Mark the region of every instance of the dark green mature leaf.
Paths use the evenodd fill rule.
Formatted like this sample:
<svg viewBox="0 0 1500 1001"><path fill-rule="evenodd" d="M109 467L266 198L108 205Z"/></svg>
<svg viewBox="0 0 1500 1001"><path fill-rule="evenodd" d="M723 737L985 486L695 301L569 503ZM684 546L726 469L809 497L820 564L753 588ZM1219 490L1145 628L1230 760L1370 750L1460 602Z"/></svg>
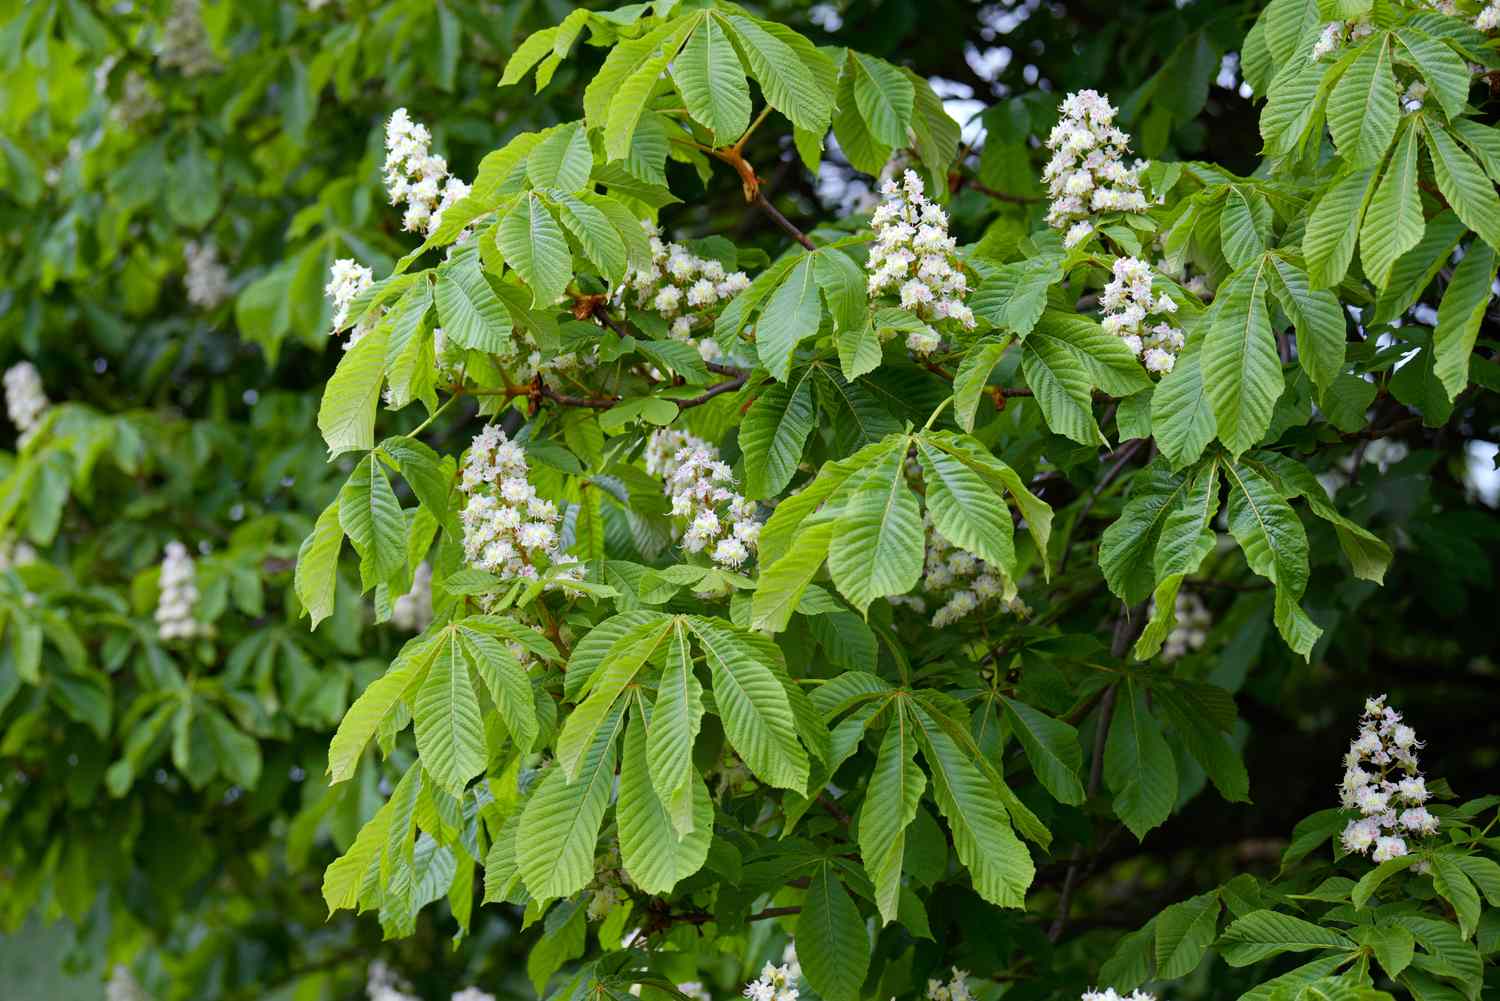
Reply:
<svg viewBox="0 0 1500 1001"><path fill-rule="evenodd" d="M899 706L891 715L891 719L871 773L860 815L859 834L860 851L866 871L875 887L875 899L883 922L888 923L897 918L907 828L916 817L919 802L926 785L925 778L915 764L916 740L912 722Z"/></svg>
<svg viewBox="0 0 1500 1001"><path fill-rule="evenodd" d="M1084 790L1079 778L1083 757L1075 728L1020 701L1005 698L1003 702L1007 721L1021 743L1038 781L1059 802L1076 805L1084 801Z"/></svg>
<svg viewBox="0 0 1500 1001"><path fill-rule="evenodd" d="M964 463L924 440L918 440L918 455L924 478L926 507L937 532L952 544L976 555L1013 578L1017 575L1011 514L1002 497Z"/></svg>
<svg viewBox="0 0 1500 1001"><path fill-rule="evenodd" d="M828 1001L857 1001L870 961L870 945L864 922L848 893L833 873L833 864L824 861L814 869L796 926L796 939L800 943L799 958L809 985Z"/></svg>
<svg viewBox="0 0 1500 1001"><path fill-rule="evenodd" d="M790 382L777 383L762 391L746 414L740 428L740 446L745 456L745 496L752 498L768 498L780 495L796 472L806 442L814 427L813 368L806 368Z"/></svg>
<svg viewBox="0 0 1500 1001"><path fill-rule="evenodd" d="M1114 796L1113 810L1138 839L1142 841L1148 831L1164 822L1170 814L1177 797L1178 776L1172 753L1165 740L1161 726L1146 707L1145 692L1127 679L1117 690L1116 703L1104 754L1104 780Z"/></svg>
<svg viewBox="0 0 1500 1001"><path fill-rule="evenodd" d="M1298 605L1308 581L1308 544L1300 519L1271 483L1250 465L1242 463L1225 464L1225 475L1230 487L1228 511L1229 527L1254 572L1272 581L1276 588L1276 624L1283 637L1296 652L1307 658L1321 631Z"/></svg>
<svg viewBox="0 0 1500 1001"><path fill-rule="evenodd" d="M1364 44L1363 50L1333 88L1329 101L1328 122L1336 147L1347 162L1356 167L1377 163L1388 148L1395 133L1400 111L1395 78L1391 63L1391 44L1387 35L1378 33Z"/></svg>
<svg viewBox="0 0 1500 1001"><path fill-rule="evenodd" d="M1343 949L1352 948L1353 944L1344 934L1334 929L1322 927L1300 918L1267 910L1257 910L1234 921L1225 931L1219 941L1220 954L1231 966L1243 966L1290 951L1307 951L1326 948Z"/></svg>
<svg viewBox="0 0 1500 1001"><path fill-rule="evenodd" d="M828 560L830 574L839 591L863 614L875 598L907 593L916 584L922 569L924 549L923 527L916 496L907 485L904 470L904 454L894 452L873 469L849 497L834 527Z"/></svg>
<svg viewBox="0 0 1500 1001"><path fill-rule="evenodd" d="M1271 268L1263 257L1248 265L1221 287L1215 302L1212 322L1205 336L1200 359L1205 390L1213 408L1218 437L1233 454L1238 455L1256 444L1268 429L1277 399L1284 389L1282 370L1266 304Z"/></svg>
<svg viewBox="0 0 1500 1001"><path fill-rule="evenodd" d="M1155 945L1156 977L1162 979L1176 979L1187 975L1196 969L1216 935L1218 918L1221 908L1217 893L1210 892L1167 907L1156 917L1156 936Z"/></svg>
<svg viewBox="0 0 1500 1001"><path fill-rule="evenodd" d="M1496 193L1494 185L1470 155L1460 147L1448 130L1424 122L1424 135L1439 190L1460 219L1492 248L1500 247L1500 197Z"/></svg>
<svg viewBox="0 0 1500 1001"><path fill-rule="evenodd" d="M1468 386L1469 379L1469 361L1488 305L1493 295L1492 287L1497 271L1496 251L1484 241L1472 241L1457 268L1439 307L1437 324L1433 332L1433 370L1451 401Z"/></svg>
<svg viewBox="0 0 1500 1001"><path fill-rule="evenodd" d="M1277 256L1272 259L1272 290L1282 309L1291 320L1296 331L1298 362L1320 392L1326 392L1337 377L1343 365L1345 354L1346 324L1344 311L1338 300L1330 291L1312 289L1308 274L1288 259Z"/></svg>

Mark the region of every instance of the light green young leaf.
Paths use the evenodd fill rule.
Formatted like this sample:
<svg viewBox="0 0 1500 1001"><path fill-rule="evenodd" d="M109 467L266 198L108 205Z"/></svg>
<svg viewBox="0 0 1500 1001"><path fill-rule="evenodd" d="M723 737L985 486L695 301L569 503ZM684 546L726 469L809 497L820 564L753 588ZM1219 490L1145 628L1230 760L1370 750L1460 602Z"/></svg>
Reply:
<svg viewBox="0 0 1500 1001"><path fill-rule="evenodd" d="M668 649L667 661L658 686L657 697L646 734L646 757L653 785L667 812L677 837L684 836L698 829L695 781L697 776L692 763L693 746L699 732L704 711L701 683L694 673L685 627L679 621L674 626Z"/></svg>
<svg viewBox="0 0 1500 1001"><path fill-rule="evenodd" d="M906 483L903 465L904 455L893 452L871 471L846 502L834 528L827 562L835 587L863 614L874 599L908 592L921 576L924 548L924 536L917 498Z"/></svg>
<svg viewBox="0 0 1500 1001"><path fill-rule="evenodd" d="M1247 463L1231 463L1224 466L1229 485L1228 521L1231 533L1239 544L1251 569L1274 583L1277 593L1276 624L1283 636L1296 652L1307 657L1321 632L1298 606L1308 580L1308 543L1300 519L1269 481Z"/></svg>
<svg viewBox="0 0 1500 1001"><path fill-rule="evenodd" d="M647 733L643 723L638 717L627 730L621 768L616 813L622 862L631 879L647 894L669 894L678 883L702 868L712 840L713 808L707 788L700 776L689 767L685 795L691 818L690 830L683 832L676 825L652 781L648 764Z"/></svg>
<svg viewBox="0 0 1500 1001"><path fill-rule="evenodd" d="M806 368L789 382L776 383L761 392L743 419L740 430L740 442L745 464L745 496L754 499L771 498L781 494L797 470L805 444L815 425L812 368Z"/></svg>
<svg viewBox="0 0 1500 1001"><path fill-rule="evenodd" d="M924 476L926 506L937 532L950 543L979 557L1014 578L1017 571L1013 537L1014 529L1010 511L1005 502L982 478L962 462L923 439L918 440L918 457Z"/></svg>
<svg viewBox="0 0 1500 1001"><path fill-rule="evenodd" d="M834 526L832 522L826 521L808 527L797 536L795 544L772 563L763 567L752 599L751 627L775 633L784 630L807 588L827 557Z"/></svg>
<svg viewBox="0 0 1500 1001"><path fill-rule="evenodd" d="M1395 262L1406 252L1421 241L1425 226L1418 188L1419 157L1416 127L1404 127L1387 166L1373 194L1360 234L1361 263L1366 276L1379 288L1385 288Z"/></svg>
<svg viewBox="0 0 1500 1001"><path fill-rule="evenodd" d="M1493 296L1492 286L1497 272L1496 251L1481 239L1471 242L1464 257L1459 263L1439 306L1437 323L1433 333L1433 370L1451 401L1469 384L1469 362L1488 305Z"/></svg>
<svg viewBox="0 0 1500 1001"><path fill-rule="evenodd" d="M472 255L455 262L447 271L440 272L434 294L439 318L447 339L455 345L489 353L505 353L509 351L513 325L510 315L494 292L481 268L478 258Z"/></svg>
<svg viewBox="0 0 1500 1001"><path fill-rule="evenodd" d="M529 153L526 159L527 177L535 189L555 189L565 193L576 192L586 185L593 162L593 156L586 131L579 122L570 122L548 131L543 138Z"/></svg>
<svg viewBox="0 0 1500 1001"><path fill-rule="evenodd" d="M339 521L361 560L361 579L366 590L404 571L407 565L405 546L406 521L383 467L370 453L357 465L339 493Z"/></svg>
<svg viewBox="0 0 1500 1001"><path fill-rule="evenodd" d="M1219 438L1235 456L1256 444L1268 429L1275 405L1284 388L1281 364L1265 301L1269 278L1265 257L1243 268L1220 289L1215 303L1214 318L1204 338L1200 361L1206 393L1212 405Z"/></svg>
<svg viewBox="0 0 1500 1001"><path fill-rule="evenodd" d="M1353 949L1353 943L1346 935L1332 928L1326 928L1297 917L1268 910L1257 910L1243 916L1229 926L1219 940L1219 950L1226 962L1235 967L1246 966L1285 952L1306 951L1329 948L1336 949Z"/></svg>
<svg viewBox="0 0 1500 1001"><path fill-rule="evenodd" d="M601 274L613 282L619 282L624 275L627 265L627 248L619 231L598 207L572 195L561 195L556 198L559 217L567 229L577 239L585 254L599 269Z"/></svg>
<svg viewBox="0 0 1500 1001"><path fill-rule="evenodd" d="M1376 170L1372 167L1351 169L1332 184L1312 208L1303 238L1303 252L1313 288L1332 288L1341 282L1353 257L1361 222L1375 186Z"/></svg>
<svg viewBox="0 0 1500 1001"><path fill-rule="evenodd" d="M771 296L756 327L756 349L761 362L774 377L783 382L787 381L794 352L799 342L817 332L822 314L813 256L809 254L799 257L790 273Z"/></svg>
<svg viewBox="0 0 1500 1001"><path fill-rule="evenodd" d="M777 24L736 14L726 19L740 52L758 82L769 104L802 129L819 132L827 130L832 112L833 83L837 70L828 59L801 36Z"/></svg>
<svg viewBox="0 0 1500 1001"><path fill-rule="evenodd" d="M571 256L562 230L548 208L535 192L528 192L503 218L497 230L497 243L507 263L517 272L533 293L533 307L540 308L550 306L562 296L572 276Z"/></svg>
<svg viewBox="0 0 1500 1001"><path fill-rule="evenodd" d="M1412 27L1403 27L1394 34L1400 45L1396 58L1409 62L1417 68L1449 121L1458 118L1467 104L1471 75L1465 61L1446 43Z"/></svg>
<svg viewBox="0 0 1500 1001"><path fill-rule="evenodd" d="M456 635L450 634L439 649L416 696L412 710L417 748L424 770L441 787L457 798L462 796L469 781L485 769L487 758L484 730L477 696L470 677L469 664Z"/></svg>
<svg viewBox="0 0 1500 1001"><path fill-rule="evenodd" d="M1154 439L1158 447L1175 469L1196 461L1218 430L1212 404L1205 387L1202 367L1204 335L1190 332L1184 349L1179 355L1172 371L1157 384L1151 399L1151 416Z"/></svg>
<svg viewBox="0 0 1500 1001"><path fill-rule="evenodd" d="M593 876L596 843L615 779L615 743L624 718L624 704L617 702L597 731L574 781L569 783L560 766L548 770L524 808L516 834L516 861L525 888L537 900L549 900L572 895L585 886Z"/></svg>
<svg viewBox="0 0 1500 1001"><path fill-rule="evenodd" d="M852 73L852 84L856 105L875 139L886 146L899 147L907 145L915 98L914 87L899 69L882 60L850 49L848 71Z"/></svg>
<svg viewBox="0 0 1500 1001"><path fill-rule="evenodd" d="M691 117L713 133L718 144L723 145L733 142L748 128L751 111L751 97L744 70L718 15L710 12L691 36L672 65L673 78Z"/></svg>
<svg viewBox="0 0 1500 1001"><path fill-rule="evenodd" d="M980 400L992 370L1011 343L1011 338L1007 336L1000 338L988 338L977 343L966 352L953 379L954 408L955 420L966 431L972 432Z"/></svg>
<svg viewBox="0 0 1500 1001"><path fill-rule="evenodd" d="M1468 153L1462 150L1449 131L1435 127L1431 122L1424 122L1424 133L1438 187L1458 217L1492 247L1500 247L1500 199L1493 184Z"/></svg>
<svg viewBox="0 0 1500 1001"><path fill-rule="evenodd" d="M440 637L419 637L407 642L385 673L366 688L346 712L330 744L328 770L330 784L336 784L351 777L370 739L402 697L422 682L442 642Z"/></svg>
<svg viewBox="0 0 1500 1001"><path fill-rule="evenodd" d="M1306 272L1284 257L1276 256L1271 259L1273 265L1271 288L1278 302L1296 329L1298 362L1320 392L1325 392L1339 374L1344 362L1346 339L1345 313L1336 296L1325 290L1313 290Z"/></svg>
<svg viewBox="0 0 1500 1001"><path fill-rule="evenodd" d="M311 620L310 628L315 629L321 621L331 615L334 609L337 579L337 566L344 534L339 521L338 503L336 499L324 508L313 529L300 545L294 576L294 588L298 599Z"/></svg>
<svg viewBox="0 0 1500 1001"><path fill-rule="evenodd" d="M346 452L368 450L374 446L374 423L384 377L384 365L389 326L378 324L344 353L325 388L318 413L318 427L332 458Z"/></svg>

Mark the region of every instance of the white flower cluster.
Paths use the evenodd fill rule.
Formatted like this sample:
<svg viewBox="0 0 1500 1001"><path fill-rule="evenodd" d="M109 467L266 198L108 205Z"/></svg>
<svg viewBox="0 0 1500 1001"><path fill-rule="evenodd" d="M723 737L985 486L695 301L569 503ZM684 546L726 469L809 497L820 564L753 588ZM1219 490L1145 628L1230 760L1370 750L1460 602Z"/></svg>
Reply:
<svg viewBox="0 0 1500 1001"><path fill-rule="evenodd" d="M410 632L420 632L432 622L433 610L431 584L432 574L431 564L424 560L414 571L412 585L408 592L395 599L391 608L391 621L397 628Z"/></svg>
<svg viewBox="0 0 1500 1001"><path fill-rule="evenodd" d="M1091 89L1069 94L1060 105L1062 117L1046 139L1046 146L1053 154L1042 173L1051 197L1047 221L1054 228L1066 230L1064 246L1071 248L1084 241L1094 229L1090 216L1103 211L1144 212L1149 207L1140 187L1141 160L1127 166L1123 159L1129 148L1129 136L1113 124L1117 112L1107 98Z"/></svg>
<svg viewBox="0 0 1500 1001"><path fill-rule="evenodd" d="M529 469L523 447L509 440L497 425L488 425L474 438L463 469L461 487L469 498L461 516L466 561L473 567L508 578L521 577L535 580L543 569L561 568L563 578L576 578L582 569L575 558L560 551L557 527L559 515L554 503L538 496L528 477Z"/></svg>
<svg viewBox="0 0 1500 1001"><path fill-rule="evenodd" d="M1489 33L1500 29L1500 0L1492 0L1475 16L1474 25L1478 31Z"/></svg>
<svg viewBox="0 0 1500 1001"><path fill-rule="evenodd" d="M1381 862L1408 854L1407 837L1424 837L1436 833L1439 822L1423 805L1429 797L1414 751L1422 746L1412 728L1402 722L1401 714L1386 705L1384 694L1366 700L1359 731L1345 756L1346 770L1339 790L1343 808L1360 811L1361 819L1350 821L1341 835L1343 847L1351 853L1368 854L1374 861Z"/></svg>
<svg viewBox="0 0 1500 1001"><path fill-rule="evenodd" d="M37 427L42 414L49 405L38 370L29 362L22 361L9 368L2 377L9 419L23 437Z"/></svg>
<svg viewBox="0 0 1500 1001"><path fill-rule="evenodd" d="M1176 313L1178 304L1165 293L1152 297L1152 268L1144 261L1132 257L1116 258L1112 268L1113 279L1105 286L1100 300L1104 315L1101 322L1105 330L1121 338L1136 356L1141 358L1149 371L1163 375L1172 371L1177 356L1185 342L1183 332L1164 318Z"/></svg>
<svg viewBox="0 0 1500 1001"><path fill-rule="evenodd" d="M383 961L377 960L368 965L366 989L368 1001L418 1001L409 991L409 986L392 970Z"/></svg>
<svg viewBox="0 0 1500 1001"><path fill-rule="evenodd" d="M213 309L230 296L229 273L219 259L216 245L211 242L190 241L183 247L186 270L184 281L187 297L190 304L205 309Z"/></svg>
<svg viewBox="0 0 1500 1001"><path fill-rule="evenodd" d="M664 242L660 228L648 219L640 223L648 236L652 259L646 268L628 272L622 284L614 290L613 299L616 304L623 304L627 290L635 291L635 306L652 310L671 321L669 331L671 338L693 345L705 361L713 361L722 355L721 347L710 338L696 339L693 333L710 326L720 307L751 284L743 271L728 272L721 261L697 256L681 244Z"/></svg>
<svg viewBox="0 0 1500 1001"><path fill-rule="evenodd" d="M149 1001L149 996L128 967L123 964L116 964L112 967L110 976L106 984L106 1001Z"/></svg>
<svg viewBox="0 0 1500 1001"><path fill-rule="evenodd" d="M926 199L922 180L914 171L906 170L900 185L893 179L886 180L881 187L883 199L870 218L875 237L868 259L868 294L873 298L889 292L899 296L900 306L926 321L952 318L968 330L977 325L972 311L964 302L969 284L956 256L956 242L948 230L948 219L942 207ZM910 333L905 346L915 354L926 356L940 345L939 334L929 329Z"/></svg>
<svg viewBox="0 0 1500 1001"><path fill-rule="evenodd" d="M336 335L349 317L349 312L354 299L374 283L373 273L371 269L350 258L341 258L334 261L331 267L329 280L325 287L325 294L333 303L332 332ZM367 318L355 326L344 346L345 351L351 348L372 328L372 320Z"/></svg>
<svg viewBox="0 0 1500 1001"><path fill-rule="evenodd" d="M967 985L968 973L954 966L952 970L952 979L946 983L938 979L929 979L926 994L928 1001L973 1001L973 996Z"/></svg>
<svg viewBox="0 0 1500 1001"><path fill-rule="evenodd" d="M470 185L449 174L445 159L430 153L431 134L426 127L413 121L405 108L397 108L387 124L385 141L387 153L384 165L385 183L392 206L406 201L407 209L402 222L405 230L429 235L436 230L446 209L469 193Z"/></svg>
<svg viewBox="0 0 1500 1001"><path fill-rule="evenodd" d="M34 547L24 540L12 541L8 539L0 539L0 572L35 563L37 558L37 553Z"/></svg>
<svg viewBox="0 0 1500 1001"><path fill-rule="evenodd" d="M207 626L193 619L193 611L198 598L195 564L187 548L178 540L167 545L160 569L158 604L155 613L159 636L163 641L186 640L209 634Z"/></svg>
<svg viewBox="0 0 1500 1001"><path fill-rule="evenodd" d="M952 544L937 531L929 515L924 513L926 540L922 589L942 603L932 617L931 624L935 627L947 626L965 617L983 605L1002 598L1006 589L1002 576L976 555ZM1025 607L1011 601L1011 610L1020 611Z"/></svg>
<svg viewBox="0 0 1500 1001"><path fill-rule="evenodd" d="M1114 988L1106 988L1102 990L1093 990L1082 992L1081 1001L1156 1001L1156 996L1138 989L1127 995L1117 993Z"/></svg>
<svg viewBox="0 0 1500 1001"><path fill-rule="evenodd" d="M1165 661L1175 661L1188 653L1202 648L1207 638L1207 631L1212 623L1212 615L1197 595L1179 591L1175 604L1175 625L1165 640L1160 657Z"/></svg>
<svg viewBox="0 0 1500 1001"><path fill-rule="evenodd" d="M696 1001L713 1001L712 995L701 981L689 981L675 985L678 992Z"/></svg>
<svg viewBox="0 0 1500 1001"><path fill-rule="evenodd" d="M793 941L784 949L782 965L778 965L767 962L762 969L759 977L744 988L743 996L753 1001L797 1001L800 991L795 985L801 980L802 972Z"/></svg>
<svg viewBox="0 0 1500 1001"><path fill-rule="evenodd" d="M1327 24L1318 38L1310 54L1310 59L1315 62L1332 53L1348 43L1357 41L1369 35L1374 31L1374 26L1367 20L1362 19L1351 21L1337 21Z"/></svg>
<svg viewBox="0 0 1500 1001"><path fill-rule="evenodd" d="M131 126L162 111L163 107L162 102L156 97L146 79L139 73L133 70L125 75L119 99L111 105L109 113L113 120L124 126Z"/></svg>
<svg viewBox="0 0 1500 1001"><path fill-rule="evenodd" d="M159 55L162 66L178 68L185 76L191 77L218 69L218 62L209 44L197 0L174 0L171 11L163 26Z"/></svg>
<svg viewBox="0 0 1500 1001"><path fill-rule="evenodd" d="M690 437L677 452L664 476L667 495L672 503L672 516L686 524L680 544L690 553L707 552L713 562L726 569L737 569L750 559L756 548L761 527L755 519L755 504L732 489L733 474L714 446ZM665 443L648 441L648 453L661 454ZM652 437L672 435L672 431L657 431Z"/></svg>
<svg viewBox="0 0 1500 1001"><path fill-rule="evenodd" d="M477 987L470 986L452 994L449 1001L496 1001L495 995L484 991Z"/></svg>
<svg viewBox="0 0 1500 1001"><path fill-rule="evenodd" d="M678 456L684 449L713 448L708 442L687 432L664 427L654 432L648 437L643 456L647 472L653 476L666 479L679 467Z"/></svg>

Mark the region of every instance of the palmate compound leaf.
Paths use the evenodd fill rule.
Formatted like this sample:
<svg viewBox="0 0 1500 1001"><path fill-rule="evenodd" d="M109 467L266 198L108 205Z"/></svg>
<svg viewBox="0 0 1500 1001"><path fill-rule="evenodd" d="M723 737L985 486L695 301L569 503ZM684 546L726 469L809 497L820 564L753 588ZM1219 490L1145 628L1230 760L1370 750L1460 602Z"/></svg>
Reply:
<svg viewBox="0 0 1500 1001"><path fill-rule="evenodd" d="M1016 560L1011 513L1002 496L964 463L924 439L918 439L918 457L923 474L926 508L938 533L954 545L978 556L1013 579L1016 575Z"/></svg>
<svg viewBox="0 0 1500 1001"><path fill-rule="evenodd" d="M556 302L563 294L572 276L572 260L563 231L547 204L534 192L529 192L519 199L501 221L496 233L497 244L508 265L516 271L533 294L533 306L541 309Z"/></svg>
<svg viewBox="0 0 1500 1001"><path fill-rule="evenodd" d="M625 710L623 700L614 703L593 735L573 782L569 782L560 764L548 771L524 807L516 834L516 863L524 886L535 899L548 900L568 896L583 888L593 876L596 843L615 779L616 740L623 725Z"/></svg>
<svg viewBox="0 0 1500 1001"><path fill-rule="evenodd" d="M627 688L652 659L673 630L672 620L665 616L653 616L626 630L614 639L600 660L585 689L586 697L570 713L557 742L556 750L559 769L570 783L577 778L600 732L607 727L626 699L622 698Z"/></svg>
<svg viewBox="0 0 1500 1001"><path fill-rule="evenodd" d="M926 785L925 777L915 763L917 745L914 724L909 718L903 702L898 702L880 746L861 809L858 832L862 860L875 888L875 901L884 923L897 919L907 828L915 818L919 802Z"/></svg>
<svg viewBox="0 0 1500 1001"><path fill-rule="evenodd" d="M1001 907L1024 907L1026 893L1036 873L1028 851L1013 830L999 791L988 775L973 764L979 755L971 740L962 745L959 737L967 738L967 731L944 716L924 700L912 699L909 712L932 785L933 796L952 833L955 849L971 876L975 891L986 900Z"/></svg>
<svg viewBox="0 0 1500 1001"><path fill-rule="evenodd" d="M616 810L621 856L626 872L643 891L650 894L669 893L678 883L699 870L705 861L712 837L713 807L704 780L689 766L684 789L691 824L686 832L675 822L655 787L648 762L648 732L639 711L626 733Z"/></svg>
<svg viewBox="0 0 1500 1001"><path fill-rule="evenodd" d="M346 712L330 744L328 770L330 783L338 783L351 777L370 739L400 700L411 700L423 681L443 641L441 634L420 636L408 641L383 675L366 688Z"/></svg>
<svg viewBox="0 0 1500 1001"><path fill-rule="evenodd" d="M1006 720L1020 742L1039 782L1058 802L1075 805L1085 802L1084 790L1079 778L1083 757L1076 729L1068 724L1017 700L1004 698L1003 703Z"/></svg>

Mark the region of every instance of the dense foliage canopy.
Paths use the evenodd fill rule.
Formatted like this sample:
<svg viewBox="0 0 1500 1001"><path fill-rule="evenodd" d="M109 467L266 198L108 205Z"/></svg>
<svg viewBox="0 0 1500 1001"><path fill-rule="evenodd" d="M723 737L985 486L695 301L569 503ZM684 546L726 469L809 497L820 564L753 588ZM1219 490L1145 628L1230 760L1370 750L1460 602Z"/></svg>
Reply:
<svg viewBox="0 0 1500 1001"><path fill-rule="evenodd" d="M1500 986L1497 598L1500 333L1492 307L1500 252L1500 5L1472 0L1308 0L1168 4L665 0L621 6L464 0L139 0L130 4L0 1L0 201L10 248L0 292L9 447L0 457L0 974L23 997L256 998L751 997L753 1001L1036 998L1477 999Z"/></svg>

